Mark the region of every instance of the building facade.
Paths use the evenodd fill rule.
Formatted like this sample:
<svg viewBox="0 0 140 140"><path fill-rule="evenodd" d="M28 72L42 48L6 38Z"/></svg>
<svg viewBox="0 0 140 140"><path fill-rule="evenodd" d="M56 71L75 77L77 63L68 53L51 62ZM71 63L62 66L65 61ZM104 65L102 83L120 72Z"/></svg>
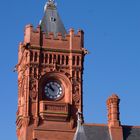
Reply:
<svg viewBox="0 0 140 140"><path fill-rule="evenodd" d="M75 33L74 29L70 29L68 33L65 28L57 11L57 8L54 0L49 0L46 4L44 8L44 16L36 29L31 25L27 25L25 28L24 37L24 41L19 44L18 57L18 63L16 67L18 75L18 106L16 124L17 128L16 129L18 140L88 140L123 140L140 140L140 127L122 126L119 117L119 97L114 94L107 100L108 114L108 124L104 125L96 124L85 124L83 118L82 111L83 113L83 82L83 69L84 57L88 52L84 47L84 33L81 29Z"/></svg>

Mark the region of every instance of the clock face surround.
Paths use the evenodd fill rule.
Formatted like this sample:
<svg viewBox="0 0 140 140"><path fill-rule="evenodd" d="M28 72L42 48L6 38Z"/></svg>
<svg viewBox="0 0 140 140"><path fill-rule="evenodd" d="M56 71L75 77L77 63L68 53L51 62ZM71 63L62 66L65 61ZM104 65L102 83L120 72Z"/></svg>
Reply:
<svg viewBox="0 0 140 140"><path fill-rule="evenodd" d="M46 97L51 100L55 100L60 98L61 96L62 98L63 91L62 86L59 82L55 81L50 81L45 84L44 92Z"/></svg>

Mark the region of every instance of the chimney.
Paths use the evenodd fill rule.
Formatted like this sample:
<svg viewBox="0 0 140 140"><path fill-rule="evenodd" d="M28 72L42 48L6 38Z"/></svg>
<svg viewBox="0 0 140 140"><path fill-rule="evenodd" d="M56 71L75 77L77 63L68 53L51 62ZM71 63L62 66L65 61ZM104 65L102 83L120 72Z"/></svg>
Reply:
<svg viewBox="0 0 140 140"><path fill-rule="evenodd" d="M120 116L119 107L120 100L119 97L115 94L113 94L113 95L109 97L106 103L107 104L108 114L108 125L111 139L114 140L122 140L123 136L123 133L121 124L119 114Z"/></svg>
<svg viewBox="0 0 140 140"><path fill-rule="evenodd" d="M116 126L116 127L120 126L120 120L119 113L120 115L119 110L119 105L120 101L119 97L115 94L113 94L113 95L109 97L107 101L108 115L108 124L111 128L111 126Z"/></svg>

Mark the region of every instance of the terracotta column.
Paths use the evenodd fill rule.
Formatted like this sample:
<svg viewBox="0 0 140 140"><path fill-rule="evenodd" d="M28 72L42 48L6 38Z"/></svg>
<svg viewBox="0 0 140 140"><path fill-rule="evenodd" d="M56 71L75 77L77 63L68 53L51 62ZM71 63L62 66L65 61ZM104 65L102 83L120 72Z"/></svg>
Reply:
<svg viewBox="0 0 140 140"><path fill-rule="evenodd" d="M108 112L108 125L111 139L114 140L122 140L123 138L123 134L122 127L120 121L120 119L119 114L120 116L119 107L120 100L119 97L115 94L113 94L113 95L109 97L106 103L107 104Z"/></svg>
<svg viewBox="0 0 140 140"><path fill-rule="evenodd" d="M69 50L70 50L69 58L69 62L70 72L71 77L73 77L72 72L72 68L73 62L72 64L73 55L72 51L73 49L73 45L74 33L74 29L72 27L69 32L70 38L70 45L68 46L70 46Z"/></svg>

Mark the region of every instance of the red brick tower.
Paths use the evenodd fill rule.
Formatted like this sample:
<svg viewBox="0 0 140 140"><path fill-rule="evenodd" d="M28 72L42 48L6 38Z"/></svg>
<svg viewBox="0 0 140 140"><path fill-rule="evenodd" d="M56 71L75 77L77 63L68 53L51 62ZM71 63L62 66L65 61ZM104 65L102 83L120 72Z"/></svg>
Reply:
<svg viewBox="0 0 140 140"><path fill-rule="evenodd" d="M25 28L24 41L20 43L19 47L18 58L17 70L18 74L18 107L16 124L17 126L17 134L18 140L72 140L75 130L77 120L76 113L78 109L82 112L82 83L83 65L84 57L87 52L83 47L83 37L84 33L80 30L75 34L72 28L68 34L66 31L57 12L56 6L53 0L49 0L45 6L45 13L43 18L39 26L35 30L32 25L27 25Z"/></svg>

